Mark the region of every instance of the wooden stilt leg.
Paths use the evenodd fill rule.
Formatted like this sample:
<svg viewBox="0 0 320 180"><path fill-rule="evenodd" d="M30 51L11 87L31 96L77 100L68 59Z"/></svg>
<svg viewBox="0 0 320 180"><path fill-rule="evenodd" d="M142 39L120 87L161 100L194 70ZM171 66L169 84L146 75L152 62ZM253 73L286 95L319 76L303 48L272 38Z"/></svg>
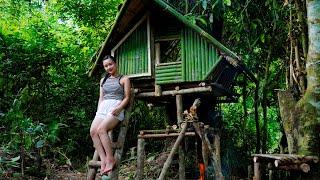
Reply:
<svg viewBox="0 0 320 180"><path fill-rule="evenodd" d="M96 168L90 167L90 169L88 171L87 176L87 180L94 180L96 175ZM98 161L99 156L97 151L95 150L92 160L94 161Z"/></svg>
<svg viewBox="0 0 320 180"><path fill-rule="evenodd" d="M183 143L182 143L179 148L179 180L184 180L186 179L185 174L185 156L184 147Z"/></svg>
<svg viewBox="0 0 320 180"><path fill-rule="evenodd" d="M185 180L185 158L184 143L181 143L183 144L179 146L179 179L181 180ZM179 127L183 120L183 115L182 117L183 110L182 95L176 95L176 101L177 115L177 119ZM178 89L178 88L179 87L175 88Z"/></svg>
<svg viewBox="0 0 320 180"><path fill-rule="evenodd" d="M220 134L218 133L216 133L214 137L215 155L216 153L216 161L219 174L219 177L217 178L222 179L224 178L222 174L221 165L220 147Z"/></svg>
<svg viewBox="0 0 320 180"><path fill-rule="evenodd" d="M253 179L256 180L260 180L260 163L258 161L258 157L254 157L254 175Z"/></svg>
<svg viewBox="0 0 320 180"><path fill-rule="evenodd" d="M136 180L142 180L143 178L144 161L145 159L145 140L143 138L139 138L138 140L137 155L137 169Z"/></svg>

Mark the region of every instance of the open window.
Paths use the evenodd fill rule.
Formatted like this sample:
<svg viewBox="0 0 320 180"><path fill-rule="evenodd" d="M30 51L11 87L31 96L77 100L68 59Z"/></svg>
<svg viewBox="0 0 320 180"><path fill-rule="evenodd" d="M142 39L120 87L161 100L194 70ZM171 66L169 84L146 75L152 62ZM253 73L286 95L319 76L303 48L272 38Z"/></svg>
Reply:
<svg viewBox="0 0 320 180"><path fill-rule="evenodd" d="M176 38L178 39L162 40L158 41L160 48L160 64L165 63L170 63L177 62L181 61L181 47L180 38Z"/></svg>

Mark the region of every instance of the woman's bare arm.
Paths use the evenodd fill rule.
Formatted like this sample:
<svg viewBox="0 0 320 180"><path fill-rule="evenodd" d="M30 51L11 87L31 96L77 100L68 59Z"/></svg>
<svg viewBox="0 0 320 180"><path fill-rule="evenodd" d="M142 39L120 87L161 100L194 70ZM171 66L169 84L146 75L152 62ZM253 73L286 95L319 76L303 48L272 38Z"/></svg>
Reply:
<svg viewBox="0 0 320 180"><path fill-rule="evenodd" d="M98 108L103 99L103 90L102 85L101 87L104 78L103 77L100 81L100 85L99 88L100 86L99 90L100 88L99 93Z"/></svg>

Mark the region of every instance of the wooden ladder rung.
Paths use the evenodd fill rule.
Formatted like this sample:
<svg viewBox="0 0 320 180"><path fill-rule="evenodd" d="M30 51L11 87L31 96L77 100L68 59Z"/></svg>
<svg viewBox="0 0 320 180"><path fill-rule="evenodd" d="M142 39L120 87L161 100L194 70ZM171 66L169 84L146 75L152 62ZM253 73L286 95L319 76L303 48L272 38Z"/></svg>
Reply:
<svg viewBox="0 0 320 180"><path fill-rule="evenodd" d="M101 161L98 161L90 160L88 166L89 164L89 167L97 168L101 166Z"/></svg>

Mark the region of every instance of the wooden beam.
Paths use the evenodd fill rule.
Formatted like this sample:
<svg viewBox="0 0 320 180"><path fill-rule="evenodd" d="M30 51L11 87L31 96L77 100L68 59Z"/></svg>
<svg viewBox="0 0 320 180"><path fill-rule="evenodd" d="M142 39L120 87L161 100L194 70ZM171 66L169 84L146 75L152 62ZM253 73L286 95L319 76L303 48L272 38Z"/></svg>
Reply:
<svg viewBox="0 0 320 180"><path fill-rule="evenodd" d="M188 94L193 93L208 92L212 92L213 90L211 86L206 86L208 87L199 87L186 89L176 90L162 91L162 96L166 96L169 95L174 96L180 94ZM155 97L155 93L153 92L144 92L142 93L138 93L136 96L137 98L142 97Z"/></svg>
<svg viewBox="0 0 320 180"><path fill-rule="evenodd" d="M96 168L92 168L92 165L90 169L89 167L89 169L87 173L87 180L93 180L95 179L96 171L97 171ZM94 160L92 161L97 161L99 158L98 152L95 150L94 154L92 159ZM89 161L89 165L90 167L90 162Z"/></svg>
<svg viewBox="0 0 320 180"><path fill-rule="evenodd" d="M138 135L138 138L145 138L143 139L150 138L163 138L172 137L176 137L180 135L180 133L170 133L168 134L150 134L142 135ZM195 133L193 132L185 132L185 134L184 132L185 136L195 136Z"/></svg>

